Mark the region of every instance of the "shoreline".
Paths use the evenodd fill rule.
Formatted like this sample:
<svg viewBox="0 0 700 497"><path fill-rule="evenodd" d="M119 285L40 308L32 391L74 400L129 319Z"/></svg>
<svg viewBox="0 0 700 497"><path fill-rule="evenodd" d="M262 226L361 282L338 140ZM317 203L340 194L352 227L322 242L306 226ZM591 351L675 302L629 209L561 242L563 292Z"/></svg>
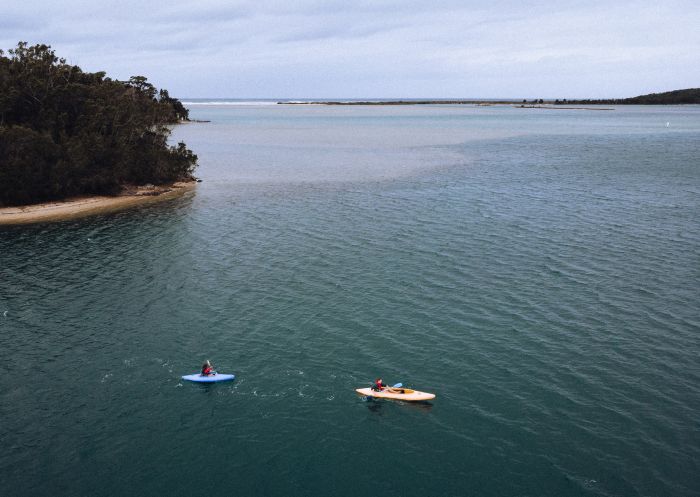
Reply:
<svg viewBox="0 0 700 497"><path fill-rule="evenodd" d="M397 106L420 105L512 105L520 102L516 100L512 101L506 100L482 101L483 100L388 100L379 100L375 101L371 100L365 100L361 101L278 101L277 105L315 105L338 106Z"/></svg>
<svg viewBox="0 0 700 497"><path fill-rule="evenodd" d="M514 108L542 109L557 110L579 110L602 111L614 111L614 108L604 107L567 107L560 105L554 105L540 104L532 105L522 104L520 105L513 105Z"/></svg>
<svg viewBox="0 0 700 497"><path fill-rule="evenodd" d="M178 182L162 186L147 185L135 187L125 187L124 191L116 196L83 196L65 200L48 202L23 206L0 207L0 225L13 225L60 221L100 214L120 211L134 207L163 201L178 197L194 189L198 181L194 180L185 182Z"/></svg>
<svg viewBox="0 0 700 497"><path fill-rule="evenodd" d="M597 107L578 107L564 106L567 104L557 104L553 101L546 101L541 104L537 103L524 103L516 101L500 101L456 100L418 100L414 101L400 100L395 101L320 101L298 102L288 102L280 101L276 103L279 105L293 105L302 106L306 105L337 106L415 106L438 105L457 105L483 107L494 106L509 106L515 108L537 108L550 109L573 110L616 110L611 108Z"/></svg>

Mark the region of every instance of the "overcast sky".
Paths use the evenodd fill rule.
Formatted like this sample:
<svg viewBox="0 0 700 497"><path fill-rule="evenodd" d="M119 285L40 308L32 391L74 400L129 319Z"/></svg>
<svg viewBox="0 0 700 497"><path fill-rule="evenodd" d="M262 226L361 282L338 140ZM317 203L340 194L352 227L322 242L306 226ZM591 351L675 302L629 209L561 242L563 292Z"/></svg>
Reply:
<svg viewBox="0 0 700 497"><path fill-rule="evenodd" d="M517 98L618 97L700 86L700 1L526 1L510 0L450 1L428 0L298 0L277 1L173 0L154 2L146 0L101 1L97 0L6 1L0 10L0 48L12 48L19 40L52 45L59 55L89 71L105 70L112 78L123 79L140 74L179 97L289 98L434 97Z"/></svg>

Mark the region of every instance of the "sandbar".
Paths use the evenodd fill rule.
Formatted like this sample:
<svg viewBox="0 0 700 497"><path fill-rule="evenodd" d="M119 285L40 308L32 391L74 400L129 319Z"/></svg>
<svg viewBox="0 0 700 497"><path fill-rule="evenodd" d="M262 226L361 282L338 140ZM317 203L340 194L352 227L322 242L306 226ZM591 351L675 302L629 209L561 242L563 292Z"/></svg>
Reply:
<svg viewBox="0 0 700 497"><path fill-rule="evenodd" d="M118 196L86 196L73 198L65 200L22 206L0 207L0 225L26 224L67 220L92 215L119 211L133 207L166 200L178 197L195 188L197 181L186 181L163 186L148 185L135 187L127 187Z"/></svg>

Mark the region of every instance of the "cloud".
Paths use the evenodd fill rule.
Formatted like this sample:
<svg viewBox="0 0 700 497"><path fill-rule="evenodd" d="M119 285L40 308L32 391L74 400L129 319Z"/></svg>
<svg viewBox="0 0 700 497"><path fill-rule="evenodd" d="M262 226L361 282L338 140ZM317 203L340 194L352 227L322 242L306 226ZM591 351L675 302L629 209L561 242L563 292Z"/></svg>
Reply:
<svg viewBox="0 0 700 497"><path fill-rule="evenodd" d="M700 29L700 10L690 1L562 2L528 2L497 0L493 2L392 0L386 1L309 0L248 2L215 0L154 2L131 0L104 2L69 0L58 2L32 0L8 6L0 22L0 47L11 48L19 40L51 44L60 55L88 70L106 70L111 76L122 79L140 73L179 96L240 97L477 97L539 95L546 97L599 96L624 96L697 84L700 74Z"/></svg>

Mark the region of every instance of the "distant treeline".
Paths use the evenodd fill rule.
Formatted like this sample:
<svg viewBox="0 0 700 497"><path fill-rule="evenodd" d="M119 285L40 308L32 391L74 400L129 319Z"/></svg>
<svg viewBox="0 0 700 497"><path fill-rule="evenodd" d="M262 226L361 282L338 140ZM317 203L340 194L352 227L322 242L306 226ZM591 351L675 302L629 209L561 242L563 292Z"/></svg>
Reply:
<svg viewBox="0 0 700 497"><path fill-rule="evenodd" d="M620 99L609 99L561 100L557 100L553 103L558 104L594 105L598 104L609 105L665 105L688 104L700 104L700 88L693 88L691 89L685 89L677 90L661 93L655 93L628 98Z"/></svg>
<svg viewBox="0 0 700 497"><path fill-rule="evenodd" d="M0 49L0 205L21 205L85 194L117 194L125 184L160 184L191 178L197 158L182 142L173 147L168 145L169 125L188 119L188 110L164 89L158 90L142 76L135 76L126 81L111 80L103 72L87 73L57 57L48 45L29 46L23 41L6 55Z"/></svg>
<svg viewBox="0 0 700 497"><path fill-rule="evenodd" d="M311 101L295 102L281 101L276 103L288 105L294 104L299 105L310 105L315 104L345 106L395 106L418 105L510 105L518 103L520 107L528 107L546 104L565 105L662 105L689 104L700 104L700 88L685 89L621 99L559 99L555 100L536 98L531 100L525 99L521 101L504 99L492 100L457 99L398 100L328 101Z"/></svg>

